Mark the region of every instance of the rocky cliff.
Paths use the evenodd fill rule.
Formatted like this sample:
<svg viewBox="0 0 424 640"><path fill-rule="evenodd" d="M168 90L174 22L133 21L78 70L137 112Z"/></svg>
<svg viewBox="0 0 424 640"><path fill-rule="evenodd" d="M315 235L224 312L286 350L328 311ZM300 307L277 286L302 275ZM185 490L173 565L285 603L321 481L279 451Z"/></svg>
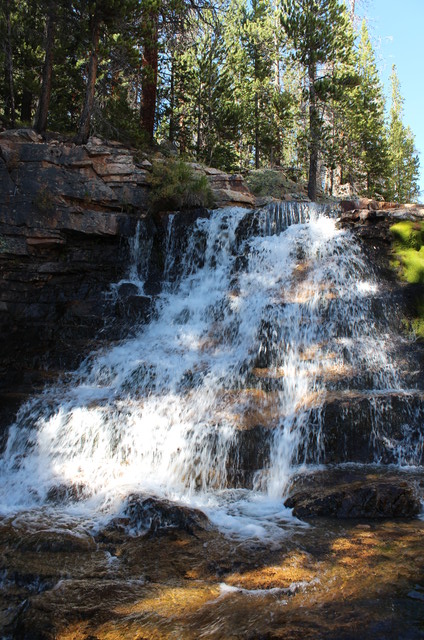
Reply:
<svg viewBox="0 0 424 640"><path fill-rule="evenodd" d="M161 246L167 221L167 214L149 214L149 174L152 165L147 158L120 144L93 138L83 147L51 138L48 143L30 129L0 133L0 322L2 342L0 360L0 419L7 422L27 392L42 387L48 378L57 376L59 371L75 367L90 350L101 343L104 326L108 326L108 340L119 337L119 329L113 326L113 316L123 308L105 296L110 284L127 275L130 238L134 236L137 220L143 220L144 230L154 248L148 275L151 292L157 291L163 265ZM207 175L217 206L232 205L253 206L254 199L241 177L193 164L192 168L199 175ZM132 298L132 312L124 314L127 325L138 315L148 312L147 302L123 287L123 295ZM192 218L206 213L190 211L187 215Z"/></svg>

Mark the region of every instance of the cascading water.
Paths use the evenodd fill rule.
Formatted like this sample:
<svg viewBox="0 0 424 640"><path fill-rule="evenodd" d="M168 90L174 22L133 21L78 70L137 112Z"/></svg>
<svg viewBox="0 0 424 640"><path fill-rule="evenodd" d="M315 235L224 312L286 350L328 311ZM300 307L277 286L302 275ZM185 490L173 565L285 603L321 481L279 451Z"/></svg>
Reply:
<svg viewBox="0 0 424 640"><path fill-rule="evenodd" d="M155 318L135 336L105 352L92 355L66 384L47 389L41 397L24 405L11 429L1 464L0 511L30 510L47 504L55 487L70 487L63 511L90 515L94 521L118 512L129 494L140 491L200 506L222 528L248 535L263 535L267 526L280 526L291 517L281 501L291 476L302 464L322 462L326 445L322 427L326 401L334 395L360 394L367 399L371 418L370 448L377 460L383 451L391 451L390 461L413 465L421 461L422 439L411 436L407 413L401 425L402 437L393 440L386 428L392 393L405 394L392 353L392 338L383 312L377 320L374 312L379 286L351 233L337 228L336 220L324 207L281 203L255 213L235 208L218 210L194 224L186 254L180 257L179 278L170 278L177 257L172 254L172 226L167 240L168 253L165 273L169 280L157 300ZM131 268L131 282L137 279L142 270Z"/></svg>

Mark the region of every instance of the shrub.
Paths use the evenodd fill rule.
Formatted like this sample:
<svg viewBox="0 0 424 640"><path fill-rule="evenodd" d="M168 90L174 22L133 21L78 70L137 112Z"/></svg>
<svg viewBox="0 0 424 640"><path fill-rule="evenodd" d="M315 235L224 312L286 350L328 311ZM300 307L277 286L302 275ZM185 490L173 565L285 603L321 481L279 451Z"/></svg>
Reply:
<svg viewBox="0 0 424 640"><path fill-rule="evenodd" d="M296 187L285 175L282 171L276 170L265 169L261 170L251 170L246 178L246 183L253 194L260 197L263 196L271 196L278 199L282 197L287 191Z"/></svg>
<svg viewBox="0 0 424 640"><path fill-rule="evenodd" d="M206 175L197 176L192 168L180 159L170 158L166 160L154 162L150 180L150 206L155 211L171 211L197 207L210 207L214 205L212 192Z"/></svg>

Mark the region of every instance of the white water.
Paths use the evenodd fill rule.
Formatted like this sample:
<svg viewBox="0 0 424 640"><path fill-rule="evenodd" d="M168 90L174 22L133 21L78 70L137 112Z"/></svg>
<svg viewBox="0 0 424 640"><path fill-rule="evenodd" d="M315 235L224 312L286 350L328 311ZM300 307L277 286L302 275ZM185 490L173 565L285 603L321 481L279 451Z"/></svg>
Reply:
<svg viewBox="0 0 424 640"><path fill-rule="evenodd" d="M149 257L151 250L151 240L149 240L146 230L144 228L141 220L139 220L136 225L134 236L129 241L129 249L130 263L128 276L116 283L112 283L110 289L106 294L106 298L109 298L113 303L118 299L119 291L122 285L132 285L137 294L144 294L144 286Z"/></svg>
<svg viewBox="0 0 424 640"><path fill-rule="evenodd" d="M282 497L293 472L309 458L319 462L322 443L320 415L327 391L341 386L384 392L402 387L390 355L390 334L376 324L371 312L372 298L378 295L378 285L351 234L337 228L335 219L323 214L319 208L305 205L295 208L280 206L254 215L237 208L215 211L210 219L198 219L186 256L172 255L172 236L167 237L168 254L165 273L169 276L178 258L183 275L179 280L166 286L157 303L157 319L139 330L138 335L104 353L92 355L66 384L45 390L43 396L23 406L11 431L1 464L0 510L7 513L43 506L53 486L74 486L79 499L62 508L72 513L88 514L93 521L118 513L130 493L143 491L203 508L222 529L245 536L263 536L268 531L283 530L291 515L282 505ZM270 454L258 469L254 451L246 475L240 467L243 455L237 445L245 429L261 425L269 435ZM246 214L258 224L240 240L239 223L246 225ZM206 250L199 268L199 238L206 239ZM136 282L141 272L133 265L129 281Z"/></svg>

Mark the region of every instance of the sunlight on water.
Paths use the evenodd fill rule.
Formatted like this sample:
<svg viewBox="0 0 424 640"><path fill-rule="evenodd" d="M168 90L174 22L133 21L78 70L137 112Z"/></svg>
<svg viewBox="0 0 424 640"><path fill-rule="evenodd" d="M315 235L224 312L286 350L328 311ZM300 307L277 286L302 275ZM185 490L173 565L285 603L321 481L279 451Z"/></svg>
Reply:
<svg viewBox="0 0 424 640"><path fill-rule="evenodd" d="M196 221L185 256L176 256L173 233L174 215L170 219L166 244L165 285L156 302L156 319L141 329L137 335L103 353L90 356L67 384L47 389L43 395L24 406L13 426L1 464L0 506L3 512L34 508L48 502L52 487L70 486L70 503L63 508L100 517L119 512L129 494L140 491L166 497L204 509L214 523L225 531L258 538L293 521L289 511L282 506L282 497L296 466L308 462L319 463L323 449L322 410L328 393L340 388L381 391L403 387L390 353L390 333L383 320L373 316L372 302L379 289L375 279L351 233L338 229L335 218L325 209L314 205L281 203L255 213L235 208L214 211L210 218ZM142 293L147 262L144 252L140 259L142 240L140 225L132 246L133 261L128 282L136 283ZM379 431L380 404L374 406L373 438L379 447L400 447ZM407 433L397 460L413 462L415 444L409 447ZM180 274L174 277L177 260Z"/></svg>

